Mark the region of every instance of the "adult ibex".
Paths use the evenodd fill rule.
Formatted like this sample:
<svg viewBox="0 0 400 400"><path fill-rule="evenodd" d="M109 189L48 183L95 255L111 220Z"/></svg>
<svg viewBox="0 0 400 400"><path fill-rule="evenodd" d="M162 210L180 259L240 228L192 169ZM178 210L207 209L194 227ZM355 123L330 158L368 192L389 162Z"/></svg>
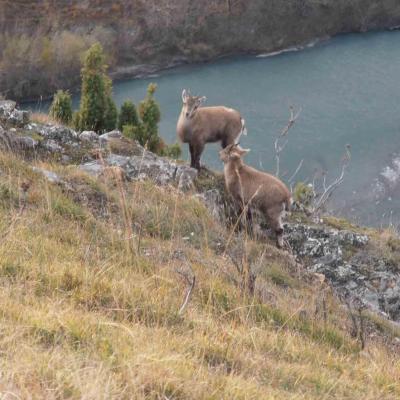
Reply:
<svg viewBox="0 0 400 400"><path fill-rule="evenodd" d="M242 134L247 134L244 121L239 112L233 109L221 106L211 107L200 107L207 97L194 96L190 95L186 90L183 90L182 97L183 107L177 123L177 132L178 136L183 143L188 143L191 157L191 167L200 170L200 159L206 143L221 142L222 149L235 143Z"/></svg>
<svg viewBox="0 0 400 400"><path fill-rule="evenodd" d="M243 163L242 157L250 151L242 149L239 144L233 144L220 151L220 157L224 164L224 170L225 182L227 189L241 209L252 207L258 209L266 218L276 235L277 245L280 249L283 245L283 227L281 219L284 211L289 209L292 203L292 198L288 189L282 181L275 177L267 173L259 171Z"/></svg>

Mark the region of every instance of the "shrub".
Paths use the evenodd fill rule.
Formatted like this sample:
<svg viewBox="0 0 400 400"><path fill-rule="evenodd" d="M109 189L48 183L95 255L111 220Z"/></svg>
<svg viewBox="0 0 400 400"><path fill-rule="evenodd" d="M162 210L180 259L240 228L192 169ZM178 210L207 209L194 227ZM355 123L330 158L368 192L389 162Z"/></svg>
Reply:
<svg viewBox="0 0 400 400"><path fill-rule="evenodd" d="M133 125L124 125L122 131L124 136L130 139L135 140L136 140L141 144L145 143L146 135L143 124L139 123L139 124L135 126Z"/></svg>
<svg viewBox="0 0 400 400"><path fill-rule="evenodd" d="M298 182L294 188L293 197L296 202L303 205L307 207L310 206L314 197L314 193L312 187L309 186L302 182Z"/></svg>
<svg viewBox="0 0 400 400"><path fill-rule="evenodd" d="M139 119L136 108L133 102L129 100L127 100L122 104L121 108L118 123L118 129L122 132L125 125L134 126L138 126L139 124Z"/></svg>
<svg viewBox="0 0 400 400"><path fill-rule="evenodd" d="M126 137L136 140L143 146L149 150L158 154L168 156L174 158L178 158L181 153L179 145L166 146L158 134L158 126L161 116L160 108L154 98L154 94L157 88L156 84L152 83L148 86L146 98L139 103L139 117L132 101L125 101L121 108L118 126Z"/></svg>
<svg viewBox="0 0 400 400"><path fill-rule="evenodd" d="M104 126L106 131L110 131L115 129L117 125L118 115L118 113L116 105L112 98L112 96L108 96L106 101L107 109L106 107L105 120L105 126Z"/></svg>
<svg viewBox="0 0 400 400"><path fill-rule="evenodd" d="M157 88L157 84L151 83L148 87L146 96L144 100L140 102L139 109L139 113L143 126L145 133L145 140L140 144L144 145L147 144L148 149L151 151L156 151L159 144L158 128L158 124L160 120L161 116L160 108L154 99L154 94Z"/></svg>
<svg viewBox="0 0 400 400"><path fill-rule="evenodd" d="M80 114L80 112L79 111L75 111L73 114L72 119L72 125L74 129L79 130L81 129Z"/></svg>
<svg viewBox="0 0 400 400"><path fill-rule="evenodd" d="M175 143L175 144L165 146L163 150L161 155L174 159L179 159L182 153L181 147L180 147L179 143Z"/></svg>
<svg viewBox="0 0 400 400"><path fill-rule="evenodd" d="M151 82L147 89L147 94L144 100L139 103L139 113L141 121L138 121L136 128L133 123L128 124L129 128L125 129L125 135L137 140L142 146L146 146L150 151L159 152L160 148L160 139L158 135L158 124L160 121L161 114L159 106L154 99L153 95L158 86ZM134 130L130 127L135 127Z"/></svg>
<svg viewBox="0 0 400 400"><path fill-rule="evenodd" d="M67 124L71 123L72 119L72 101L71 97L69 93L61 90L59 90L54 96L49 112L50 116L60 123Z"/></svg>

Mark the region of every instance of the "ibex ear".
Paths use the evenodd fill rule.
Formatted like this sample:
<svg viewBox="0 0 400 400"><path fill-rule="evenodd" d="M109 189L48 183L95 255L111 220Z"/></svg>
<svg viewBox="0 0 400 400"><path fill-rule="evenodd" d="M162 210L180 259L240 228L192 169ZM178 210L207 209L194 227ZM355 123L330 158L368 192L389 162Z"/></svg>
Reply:
<svg viewBox="0 0 400 400"><path fill-rule="evenodd" d="M183 89L182 94L182 101L185 105L186 103L187 97L188 97L186 89Z"/></svg>
<svg viewBox="0 0 400 400"><path fill-rule="evenodd" d="M198 101L199 101L200 104L204 103L207 99L205 96L201 96L203 97L200 97Z"/></svg>

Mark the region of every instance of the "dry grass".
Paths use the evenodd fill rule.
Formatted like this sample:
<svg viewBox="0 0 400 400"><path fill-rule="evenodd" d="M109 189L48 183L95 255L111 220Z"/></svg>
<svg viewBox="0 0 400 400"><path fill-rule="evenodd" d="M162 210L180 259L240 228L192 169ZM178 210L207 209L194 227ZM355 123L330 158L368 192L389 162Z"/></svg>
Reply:
<svg viewBox="0 0 400 400"><path fill-rule="evenodd" d="M319 292L315 285L306 283L294 272L291 260L268 244L252 242L246 239L232 241L237 257L257 267L258 273L255 295L251 296L240 288L240 276L230 259L223 257L225 241L231 234L213 221L199 202L172 189L160 189L148 183L125 183L114 173L98 182L71 167L65 168L46 165L49 169L55 168L74 189L68 190L49 184L17 158L0 153L0 299L1 397L9 399L265 399L398 399L400 395L400 358L381 347L370 342L366 351L360 352L359 345L349 337L347 317L333 298L328 296L328 320L326 325L314 311ZM193 271L197 280L193 295L183 315L178 314L188 286L177 271ZM21 182L32 182L25 201L21 197Z"/></svg>
<svg viewBox="0 0 400 400"><path fill-rule="evenodd" d="M37 112L33 112L30 119L33 122L41 124L45 124L58 125L59 123L53 118L47 114L45 113Z"/></svg>

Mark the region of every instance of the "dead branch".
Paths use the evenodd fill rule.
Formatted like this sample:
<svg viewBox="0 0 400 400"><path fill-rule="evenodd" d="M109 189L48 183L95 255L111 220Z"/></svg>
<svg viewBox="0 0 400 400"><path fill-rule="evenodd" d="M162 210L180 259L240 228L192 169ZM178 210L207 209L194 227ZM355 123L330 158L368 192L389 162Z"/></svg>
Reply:
<svg viewBox="0 0 400 400"><path fill-rule="evenodd" d="M289 178L288 183L293 183L293 181L296 176L301 169L303 165L304 161L304 159L302 159L298 165L295 171L291 177Z"/></svg>
<svg viewBox="0 0 400 400"><path fill-rule="evenodd" d="M288 139L287 136L289 131L297 120L301 113L302 109L300 108L296 114L294 111L294 107L290 105L290 117L288 122L286 126L282 130L276 139L274 144L276 164L276 175L278 178L280 171L280 156L282 152L285 148L288 143Z"/></svg>
<svg viewBox="0 0 400 400"><path fill-rule="evenodd" d="M183 303L178 312L178 315L182 315L186 308L188 304L192 294L194 287L195 287L196 277L193 273L193 270L192 272L192 276L190 279L189 274L181 271L175 271L179 274L185 279L189 286Z"/></svg>
<svg viewBox="0 0 400 400"><path fill-rule="evenodd" d="M364 350L365 348L366 343L365 342L365 335L364 316L362 312L363 310L362 306L361 308L360 306L358 310L359 318L359 327L360 325L359 334L359 338L361 346L361 349Z"/></svg>
<svg viewBox="0 0 400 400"><path fill-rule="evenodd" d="M345 174L348 166L351 159L350 145L347 144L345 147L345 154L341 160L342 166L340 174L332 183L327 186L326 181L326 173L323 174L322 182L323 192L318 198L315 202L313 209L313 213L318 212L326 203L330 198L334 191L340 186L344 179ZM315 194L315 179L313 182L313 189Z"/></svg>
<svg viewBox="0 0 400 400"><path fill-rule="evenodd" d="M359 333L359 328L357 322L357 320L354 314L351 306L348 300L342 297L342 300L346 306L349 312L349 315L351 319L352 323L352 327L351 336L355 338L358 337Z"/></svg>

